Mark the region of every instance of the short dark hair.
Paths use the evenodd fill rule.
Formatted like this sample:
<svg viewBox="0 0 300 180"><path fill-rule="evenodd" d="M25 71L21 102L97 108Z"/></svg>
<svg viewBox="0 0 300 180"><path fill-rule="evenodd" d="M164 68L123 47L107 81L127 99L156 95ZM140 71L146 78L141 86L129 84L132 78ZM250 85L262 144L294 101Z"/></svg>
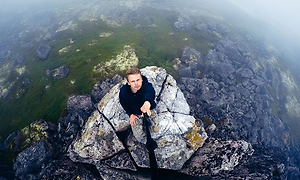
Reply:
<svg viewBox="0 0 300 180"><path fill-rule="evenodd" d="M134 66L132 67L131 67L127 70L125 75L127 80L128 80L128 76L130 75L137 74L141 74L141 73L140 69Z"/></svg>

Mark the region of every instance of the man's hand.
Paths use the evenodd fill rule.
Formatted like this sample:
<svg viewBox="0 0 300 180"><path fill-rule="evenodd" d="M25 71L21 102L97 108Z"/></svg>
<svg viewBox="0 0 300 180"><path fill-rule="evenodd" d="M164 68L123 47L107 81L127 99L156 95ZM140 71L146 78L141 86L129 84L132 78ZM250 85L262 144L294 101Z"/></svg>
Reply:
<svg viewBox="0 0 300 180"><path fill-rule="evenodd" d="M151 105L149 101L145 101L143 105L140 109L142 113L147 113L148 116L151 116L151 110L150 109Z"/></svg>
<svg viewBox="0 0 300 180"><path fill-rule="evenodd" d="M132 126L136 125L136 124L135 120L138 119L139 119L136 115L132 114L130 116L130 125Z"/></svg>

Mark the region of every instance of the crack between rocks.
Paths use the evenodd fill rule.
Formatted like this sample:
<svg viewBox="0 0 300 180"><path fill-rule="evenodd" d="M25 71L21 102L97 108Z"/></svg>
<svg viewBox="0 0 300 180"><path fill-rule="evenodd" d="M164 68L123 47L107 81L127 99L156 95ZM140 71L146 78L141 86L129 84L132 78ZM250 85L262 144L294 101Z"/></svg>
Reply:
<svg viewBox="0 0 300 180"><path fill-rule="evenodd" d="M110 125L116 134L116 130L115 127L113 125L105 115L100 111L96 105L94 105L96 109L103 117Z"/></svg>
<svg viewBox="0 0 300 180"><path fill-rule="evenodd" d="M162 93L165 87L166 82L169 76L169 74L167 74L166 79L165 77L163 84L162 82L162 87L156 99L156 103L158 103L160 101Z"/></svg>
<svg viewBox="0 0 300 180"><path fill-rule="evenodd" d="M122 150L111 156L104 159L106 160L110 159L122 153L122 152L126 152L128 153L130 158L133 163L133 166L134 164L135 168L138 168L139 167L132 156L132 153L131 155L129 148L128 150L127 144L124 143L119 137L117 132L115 128L111 122L109 120L98 108L99 107L95 107L97 110L109 124L112 128L117 137L122 144L123 144L124 150ZM102 160L100 161L103 163L105 163ZM118 170L120 170L119 168Z"/></svg>

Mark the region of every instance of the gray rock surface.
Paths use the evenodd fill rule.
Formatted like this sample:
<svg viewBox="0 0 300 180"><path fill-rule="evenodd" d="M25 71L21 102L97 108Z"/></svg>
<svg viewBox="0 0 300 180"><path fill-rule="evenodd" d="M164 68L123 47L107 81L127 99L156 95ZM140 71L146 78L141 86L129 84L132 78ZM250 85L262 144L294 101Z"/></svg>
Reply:
<svg viewBox="0 0 300 180"><path fill-rule="evenodd" d="M66 66L62 66L58 68L57 68L52 71L52 76L56 79L62 79L67 77L69 73L69 68Z"/></svg>
<svg viewBox="0 0 300 180"><path fill-rule="evenodd" d="M124 150L124 147L121 141L119 140L112 127L98 111L94 111L94 113L89 118L85 126L80 135L71 145L69 149L69 156L73 161L78 162L83 162L92 164L96 164L101 160L111 157L122 150Z"/></svg>
<svg viewBox="0 0 300 180"><path fill-rule="evenodd" d="M238 165L240 165L247 161L248 158L252 155L254 151L251 145L244 141L223 141L221 142L217 140L212 140L208 143L207 143L198 151L194 155L185 165L185 167L181 171L188 174L196 176L207 175L216 175L223 171L230 171L234 169Z"/></svg>
<svg viewBox="0 0 300 180"><path fill-rule="evenodd" d="M51 48L49 45L45 44L41 44L37 49L37 54L38 58L42 59L40 60L45 60L47 59L50 52Z"/></svg>
<svg viewBox="0 0 300 180"><path fill-rule="evenodd" d="M29 177L25 175L33 173L37 169L41 169L45 164L53 155L51 151L45 142L46 141L41 141L26 149L21 153L18 156L14 165L14 169L16 170L16 176L21 178L22 179L29 179Z"/></svg>

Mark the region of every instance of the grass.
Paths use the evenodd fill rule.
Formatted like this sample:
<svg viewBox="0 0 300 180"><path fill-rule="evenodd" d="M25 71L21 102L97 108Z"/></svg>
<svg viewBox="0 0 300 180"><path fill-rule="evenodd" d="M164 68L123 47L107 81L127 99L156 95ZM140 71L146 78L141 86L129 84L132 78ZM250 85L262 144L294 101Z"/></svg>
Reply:
<svg viewBox="0 0 300 180"><path fill-rule="evenodd" d="M154 25L148 26L141 17L138 23L142 25L144 29L135 29L132 23L124 24L120 27L111 27L105 24L101 19L93 22L83 21L77 21L78 27L75 31L71 30L62 31L57 34L54 40L46 43L51 46L51 51L47 60L39 60L36 56L36 50L39 44L34 43L34 48L30 51L26 51L20 47L15 47L26 59L26 71L17 81L9 96L0 100L0 116L1 122L0 133L0 141L3 141L12 132L22 128L34 121L41 119L56 123L64 111L68 97L73 94L90 94L93 86L98 80L103 80L107 78L93 73L93 67L101 62L108 61L122 51L125 45L129 45L134 48L139 59L139 67L154 65L162 67L175 76L177 75L172 66L172 62L180 53L183 47L190 46L205 52L209 49L208 45L213 39L207 35L200 35L195 30L189 33L183 32L177 32L173 30L173 24L177 17L176 12L151 12L151 17L154 21ZM66 78L59 80L54 79L46 75L46 70L52 70L66 64L70 68L70 72ZM28 33L23 40L27 42L34 37L35 33ZM112 32L111 36L102 38L98 36L104 32ZM68 51L60 54L58 50L70 46ZM10 81L16 80L16 74L12 72ZM27 79L31 80L29 84L22 83Z"/></svg>
<svg viewBox="0 0 300 180"><path fill-rule="evenodd" d="M184 47L189 46L201 52L203 57L211 48L211 43L218 41L219 37L216 35L198 31L194 28L187 32L174 31L174 23L178 17L178 12L154 10L150 12L144 12L145 16L150 16L153 20L155 24L149 25L144 22L142 17L135 23L128 23L118 27L110 27L100 19L96 21L74 21L77 26L76 30L68 30L57 33L54 40L47 42L52 48L49 56L47 60L39 60L36 56L36 50L39 44L34 41L34 48L30 51L26 51L21 47L16 47L17 52L24 55L26 59L26 72L17 80L15 85L8 97L0 99L0 119L1 123L0 130L0 142L3 142L10 133L26 126L32 122L41 119L56 123L65 110L68 97L73 94L90 94L93 86L98 80L103 80L107 77L93 73L93 68L98 64L109 60L123 50L124 45L129 45L134 48L139 59L139 68L153 65L165 68L168 72L176 78L178 76L172 66L174 58L179 57ZM225 18L233 20L225 22L222 18L213 20L218 24L223 24L230 28L229 36L234 37L238 36L242 38L249 34L253 37L253 45L245 44L246 47L256 52L262 56L266 56L266 52L263 42L263 24L254 23L253 18L249 17L242 21L245 17L233 16L235 17L228 16ZM59 66L65 65L70 68L70 72L66 78L59 80L54 79L46 75L46 70L61 67ZM196 25L205 22L212 18L204 17L194 17ZM39 32L29 33L22 40L25 42L31 41ZM98 36L105 32L112 32L111 36L102 38ZM9 81L14 81L17 75L14 71L8 78ZM59 50L70 46L69 51L60 54ZM278 106L276 101L273 108L273 112L276 116ZM136 24L142 25L143 29L134 29ZM27 79L31 80L29 84L22 83ZM272 88L267 88L273 96ZM237 22L241 24L234 24L233 21Z"/></svg>

